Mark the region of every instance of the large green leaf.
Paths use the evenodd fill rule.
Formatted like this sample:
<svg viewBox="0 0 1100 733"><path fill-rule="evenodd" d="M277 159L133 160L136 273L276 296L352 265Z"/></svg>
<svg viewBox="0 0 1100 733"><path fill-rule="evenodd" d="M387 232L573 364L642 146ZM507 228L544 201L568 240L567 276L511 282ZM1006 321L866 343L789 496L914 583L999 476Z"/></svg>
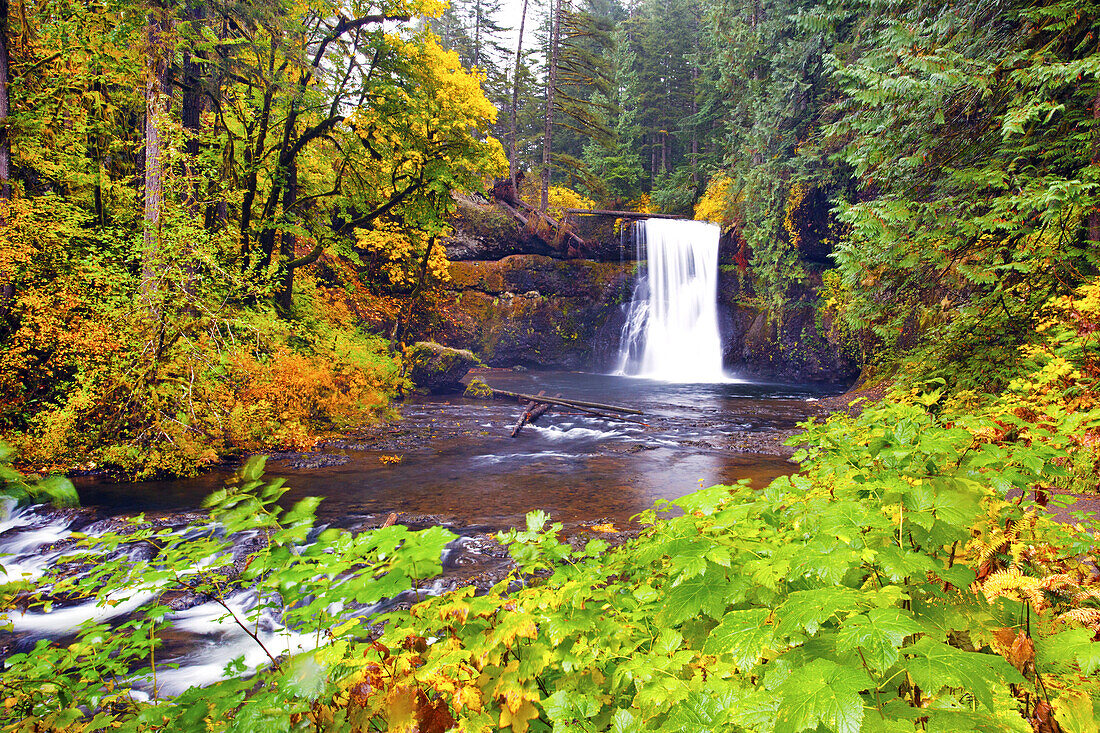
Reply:
<svg viewBox="0 0 1100 733"><path fill-rule="evenodd" d="M724 571L716 566L710 566L705 574L688 579L669 590L658 614L657 622L667 626L676 625L689 618L704 614L716 619L721 617L727 603L726 589L729 583Z"/></svg>
<svg viewBox="0 0 1100 733"><path fill-rule="evenodd" d="M900 656L899 649L906 637L921 630L920 626L905 612L897 608L878 608L849 618L841 625L836 638L837 649L841 651L850 651L858 648L869 665L880 671L884 671L895 663Z"/></svg>
<svg viewBox="0 0 1100 733"><path fill-rule="evenodd" d="M923 637L904 651L913 656L906 667L914 682L929 695L934 695L945 687L959 688L972 695L988 709L993 708L993 687L998 683L1026 684L1026 681L1018 671L998 655L964 651L927 637Z"/></svg>
<svg viewBox="0 0 1100 733"><path fill-rule="evenodd" d="M845 667L824 659L816 659L796 670L776 690L782 699L777 712L775 733L799 733L806 730L814 730L823 725L837 733L858 733L864 716L864 702L859 692L870 684L865 672L857 668Z"/></svg>
<svg viewBox="0 0 1100 733"><path fill-rule="evenodd" d="M1100 643L1093 641L1093 631L1086 629L1070 629L1039 640L1036 646L1037 656L1040 663L1051 664L1077 662L1084 674L1091 674L1100 668Z"/></svg>
<svg viewBox="0 0 1100 733"><path fill-rule="evenodd" d="M793 636L803 631L811 635L815 634L823 622L832 617L859 609L860 593L854 589L843 587L835 587L793 592L789 595L787 600L777 611L780 621L777 627L777 633L782 636Z"/></svg>
<svg viewBox="0 0 1100 733"><path fill-rule="evenodd" d="M1064 733L1100 733L1100 718L1097 714L1096 705L1089 695L1083 692L1065 692L1053 704L1054 716Z"/></svg>
<svg viewBox="0 0 1100 733"><path fill-rule="evenodd" d="M758 661L764 650L775 642L775 626L765 623L771 612L766 609L733 610L723 616L720 624L712 630L704 645L704 653L717 655L730 654L735 664L743 668Z"/></svg>

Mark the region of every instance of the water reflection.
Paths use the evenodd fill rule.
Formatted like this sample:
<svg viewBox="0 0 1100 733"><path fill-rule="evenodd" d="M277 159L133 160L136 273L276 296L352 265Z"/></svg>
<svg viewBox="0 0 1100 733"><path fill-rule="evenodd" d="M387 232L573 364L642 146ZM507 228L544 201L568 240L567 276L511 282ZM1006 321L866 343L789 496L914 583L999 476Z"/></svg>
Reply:
<svg viewBox="0 0 1100 733"><path fill-rule="evenodd" d="M656 499L673 499L699 487L749 478L759 487L795 466L776 456L732 453L721 446L721 438L733 431L767 431L789 428L813 412L813 399L820 394L811 387L758 384L669 384L611 376L557 372L515 373L492 369L481 375L494 387L525 393L563 394L574 399L620 404L642 409L647 427L555 411L514 439L508 437L520 409L513 402L476 402L461 397L412 399L401 408L405 418L388 432L433 436L388 446L378 440L340 451L348 457L344 465L297 471L280 462L269 463L269 476L285 476L291 488L288 501L312 494L326 497L319 511L323 520L340 522L351 516L395 512L437 516L448 522L497 528L514 525L531 509L544 508L558 521L571 522L601 518L619 522L650 507ZM85 483L80 488L84 503L118 511L191 509L229 477L226 471L191 480L134 484Z"/></svg>

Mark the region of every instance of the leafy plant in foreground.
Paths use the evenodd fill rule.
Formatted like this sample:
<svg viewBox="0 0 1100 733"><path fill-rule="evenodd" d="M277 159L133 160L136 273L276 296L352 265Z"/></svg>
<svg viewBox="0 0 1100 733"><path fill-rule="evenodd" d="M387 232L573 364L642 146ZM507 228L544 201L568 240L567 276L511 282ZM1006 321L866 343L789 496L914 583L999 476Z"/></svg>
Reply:
<svg viewBox="0 0 1100 733"><path fill-rule="evenodd" d="M313 515L319 499L304 499L285 512L276 504L286 490L280 479L264 484L260 479L264 460L252 459L241 472L240 482L208 497L209 521L192 525L181 533L136 516L121 530L80 540L87 550L51 574L33 599L22 598L21 609L8 608L0 619L18 625L22 614L49 610L54 599L89 598L107 609L137 600L135 612L120 626L105 622L84 626L70 644L40 640L31 651L8 657L0 684L0 718L5 730L241 730L288 730L291 720L309 710L313 699L343 662L348 646L366 635L356 611L416 587L419 581L439 573L441 551L454 535L438 527L413 534L400 524L358 534L329 529L316 532ZM158 677L165 669L157 657L158 635L172 625L165 593L181 591L212 600L224 610L223 621L243 631L264 654L257 671L240 658L226 668L226 680L167 699L158 692ZM285 632L264 638L258 631L264 614L279 616ZM244 560L234 553L235 541L248 536L258 548ZM152 548L149 560L134 552L142 545ZM253 594L255 604L240 603L240 594ZM133 691L136 686L149 690L149 700ZM311 659L332 659L336 664L312 664ZM315 650L310 655L291 656L302 648Z"/></svg>
<svg viewBox="0 0 1100 733"><path fill-rule="evenodd" d="M809 427L807 473L778 480L762 493L741 485L706 489L673 502L685 516L659 520L636 542L606 554L592 542L581 554L569 554L553 532L512 534L513 553L526 570L568 554L546 581L507 595L503 586L483 598L455 595L429 600L391 621L382 642L389 645L408 635L435 635L439 640L407 662L379 659L380 668L399 674L397 683L445 698L458 729L566 730L897 731L1026 731L1032 722L1055 717L1066 731L1093 730L1073 720L1091 720L1098 666L1092 614L1064 613L1075 601L1095 608L1095 580L1076 558L1091 549L1090 540L1037 515L1030 504L1005 500L1006 493L1028 490L1056 467L1060 449L1036 442L997 445L978 437L985 420L939 420L922 404L899 404ZM1033 584L1043 603L992 587L996 574L1009 567ZM990 539L995 528L1016 528L1009 545ZM368 697L361 706L382 716L381 700ZM1076 594L1059 594L1058 582L1076 588ZM931 407L939 396L923 397Z"/></svg>
<svg viewBox="0 0 1100 733"><path fill-rule="evenodd" d="M71 482L66 478L59 476L52 476L35 480L29 479L11 467L11 463L14 457L14 452L8 444L0 440L0 498L9 497L15 500L16 504L49 502L57 506L79 506L79 499ZM0 514L1 520L4 514Z"/></svg>
<svg viewBox="0 0 1100 733"><path fill-rule="evenodd" d="M526 529L503 534L519 570L480 597L470 587L387 614L381 638L367 637L353 609L408 588L438 568L439 552L450 536L440 529L414 535L397 526L355 536L330 530L311 537L312 501L282 514L272 504L283 491L279 483L261 486L255 465L245 485L212 496L214 525L187 539L140 524L99 544L106 551L140 540L158 544L155 559L137 565L108 558L87 575L54 587L96 591L108 603L113 589L160 583L195 587L225 602L228 620L251 629L257 614L234 615L233 589L252 588L267 609L286 607L285 625L314 638L316 647L291 654L272 648L258 670L171 698L132 703L123 691L136 673L155 680L154 630L167 620L166 608L153 604L121 629L87 629L76 643L9 658L3 682L8 730L118 729L123 730L540 730L809 731L1093 731L1100 669L1100 591L1087 560L1094 538L1046 518L1030 498L1062 470L1070 427L1094 423L1090 413L1064 419L1060 431L1007 415L981 417L949 414L936 391L806 427L803 472L755 492L745 483L707 488L643 514L650 527L639 539L612 551L598 538L575 550L542 512L529 515ZM224 532L260 531L269 541L235 577ZM1015 419L1018 437L1010 437L1002 427Z"/></svg>

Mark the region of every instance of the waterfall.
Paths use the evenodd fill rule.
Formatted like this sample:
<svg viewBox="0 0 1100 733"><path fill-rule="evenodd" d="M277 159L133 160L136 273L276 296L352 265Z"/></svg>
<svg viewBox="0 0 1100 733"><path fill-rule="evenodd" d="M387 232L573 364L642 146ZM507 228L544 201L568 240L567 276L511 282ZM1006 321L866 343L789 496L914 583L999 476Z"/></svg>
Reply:
<svg viewBox="0 0 1100 733"><path fill-rule="evenodd" d="M692 383L731 381L722 370L722 348L718 325L717 298L719 227L705 222L661 219L649 219L636 224L638 259L646 262L644 276L638 281L622 333L617 373L671 382Z"/></svg>

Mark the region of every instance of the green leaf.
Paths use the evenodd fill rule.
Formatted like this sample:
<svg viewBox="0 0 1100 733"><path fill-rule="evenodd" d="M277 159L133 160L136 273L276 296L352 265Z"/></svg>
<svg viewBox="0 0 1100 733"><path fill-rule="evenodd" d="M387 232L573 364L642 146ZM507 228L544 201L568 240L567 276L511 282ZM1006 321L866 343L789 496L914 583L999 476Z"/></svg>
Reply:
<svg viewBox="0 0 1100 733"><path fill-rule="evenodd" d="M685 513L690 514L698 513L705 516L713 514L716 508L724 501L730 498L731 487L723 485L716 485L711 487L698 490L677 499L671 503L683 509Z"/></svg>
<svg viewBox="0 0 1100 733"><path fill-rule="evenodd" d="M542 531L544 527L550 518L549 514L541 510L538 510L527 513L526 517L526 523L527 531L533 533Z"/></svg>
<svg viewBox="0 0 1100 733"><path fill-rule="evenodd" d="M636 720L631 710L622 708L617 710L612 717L612 725L611 729L612 733L635 733L638 729Z"/></svg>
<svg viewBox="0 0 1100 733"><path fill-rule="evenodd" d="M1088 694L1078 691L1068 691L1060 696L1053 704L1054 716L1064 733L1100 733L1099 716L1095 708L1095 704Z"/></svg>
<svg viewBox="0 0 1100 733"><path fill-rule="evenodd" d="M670 655L680 647L683 641L683 636L678 632L669 628L664 628L655 642L653 648L654 653L664 656Z"/></svg>
<svg viewBox="0 0 1100 733"><path fill-rule="evenodd" d="M1093 641L1093 632L1088 629L1080 628L1060 632L1051 636L1037 639L1036 647L1037 657L1040 663L1049 664L1076 662L1085 674L1091 674L1100 668L1100 643Z"/></svg>
<svg viewBox="0 0 1100 733"><path fill-rule="evenodd" d="M707 733L720 729L730 716L731 709L736 709L737 695L729 687L717 690L710 690L706 692L694 691L683 701L678 703L672 708L666 721L662 727L667 730L673 730L685 733Z"/></svg>
<svg viewBox="0 0 1100 733"><path fill-rule="evenodd" d="M781 618L776 630L779 635L789 637L803 631L812 636L816 633L823 622L836 615L855 610L859 607L860 594L853 589L841 587L792 592L785 603L777 609L777 615Z"/></svg>
<svg viewBox="0 0 1100 733"><path fill-rule="evenodd" d="M704 575L691 578L672 588L668 591L657 617L657 622L664 626L674 626L689 618L705 614L713 618L720 618L727 605L727 596L726 592L729 582L724 573L715 566L710 566Z"/></svg>
<svg viewBox="0 0 1100 733"><path fill-rule="evenodd" d="M918 624L901 609L893 608L879 608L846 619L838 631L836 641L838 651L861 650L868 664L879 671L884 671L895 663L900 655L899 648L906 637L921 630Z"/></svg>
<svg viewBox="0 0 1100 733"><path fill-rule="evenodd" d="M730 654L735 664L742 668L757 662L765 650L775 643L775 626L765 623L771 612L766 609L732 610L723 616L720 624L712 630L704 645L704 653L713 655Z"/></svg>
<svg viewBox="0 0 1100 733"><path fill-rule="evenodd" d="M906 666L913 681L930 695L934 695L945 687L961 689L972 695L988 709L993 708L993 686L996 682L1026 684L1026 681L1018 671L998 655L963 651L925 636L904 651L913 657Z"/></svg>
<svg viewBox="0 0 1100 733"><path fill-rule="evenodd" d="M775 733L799 733L806 730L814 730L823 725L838 733L859 733L864 714L864 704L859 692L871 683L862 670L845 667L824 659L816 659L797 669L776 689L781 698L777 713Z"/></svg>

